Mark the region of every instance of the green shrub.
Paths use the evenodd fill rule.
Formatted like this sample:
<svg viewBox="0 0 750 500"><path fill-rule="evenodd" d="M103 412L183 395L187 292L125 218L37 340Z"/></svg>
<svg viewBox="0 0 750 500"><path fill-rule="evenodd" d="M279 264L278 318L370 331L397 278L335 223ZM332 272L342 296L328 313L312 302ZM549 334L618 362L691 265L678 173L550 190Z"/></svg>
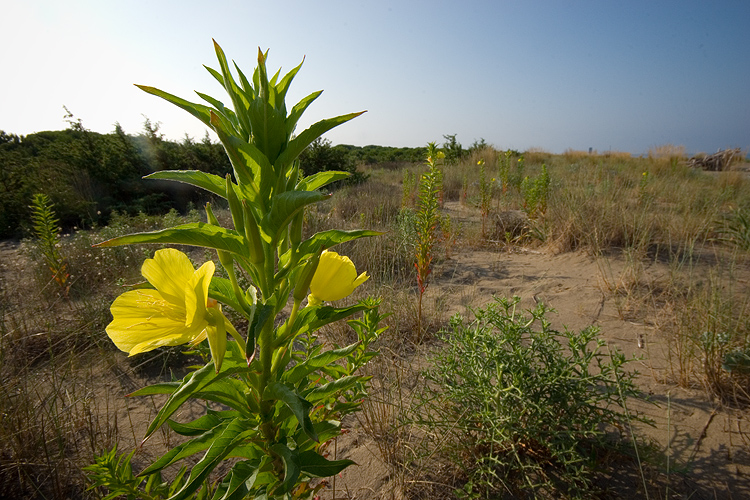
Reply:
<svg viewBox="0 0 750 500"><path fill-rule="evenodd" d="M514 498L550 494L557 499L561 496L584 497L594 490L593 478L600 452L613 448L613 429L628 429L626 398L637 396L633 374L625 371L626 357L618 352L609 352L593 326L578 332L553 330L546 316L549 311L542 303L526 314L517 311L518 299L496 298L494 303L475 311L476 319L468 325L459 314L452 319L450 330L442 335L446 345L435 357L433 367L426 371L427 386L418 400L419 422L449 445L443 450L465 474L467 487L460 494L478 498L493 498L507 494Z"/></svg>

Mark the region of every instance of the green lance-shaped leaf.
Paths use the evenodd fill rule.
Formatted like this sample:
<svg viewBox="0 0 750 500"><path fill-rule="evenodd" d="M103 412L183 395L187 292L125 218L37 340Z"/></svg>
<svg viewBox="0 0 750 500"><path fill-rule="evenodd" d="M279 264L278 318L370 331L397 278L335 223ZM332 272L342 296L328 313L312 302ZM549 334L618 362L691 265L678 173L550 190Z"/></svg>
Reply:
<svg viewBox="0 0 750 500"><path fill-rule="evenodd" d="M355 343L343 348L325 351L296 365L282 375L282 381L292 384L296 384L308 375L322 367L327 366L336 361L345 357L354 351L359 345L359 343Z"/></svg>
<svg viewBox="0 0 750 500"><path fill-rule="evenodd" d="M158 471L180 460L205 450L211 446L218 436L220 436L231 422L231 420L220 420L215 426L194 438L174 447L137 475L141 476L145 476Z"/></svg>
<svg viewBox="0 0 750 500"><path fill-rule="evenodd" d="M179 491L168 500L181 500L187 498L200 487L203 482L218 464L228 456L232 450L244 441L247 437L256 432L256 428L252 427L252 423L240 418L237 418L230 422L220 435L217 436L204 456L192 469L188 479L180 491Z"/></svg>
<svg viewBox="0 0 750 500"><path fill-rule="evenodd" d="M178 97L150 86L135 85L146 92L162 98L188 112L197 118L207 126L213 129L210 116L212 109L202 104L193 103L184 99ZM219 116L223 127L227 130L233 130L235 134L239 135L234 125L224 116Z"/></svg>
<svg viewBox="0 0 750 500"><path fill-rule="evenodd" d="M234 130L239 130L240 126L236 114L230 108L226 108L222 102L206 94L200 92L196 92L197 95L210 104L214 106L215 110L219 115L223 117L232 124Z"/></svg>
<svg viewBox="0 0 750 500"><path fill-rule="evenodd" d="M312 403L320 401L335 395L340 394L354 386L363 379L363 377L353 375L351 376L342 377L320 386L314 388L306 394L306 399Z"/></svg>
<svg viewBox="0 0 750 500"><path fill-rule="evenodd" d="M225 181L222 177L196 170L163 170L144 176L144 179L171 180L188 184L195 186L210 192L222 198L226 198L226 194Z"/></svg>
<svg viewBox="0 0 750 500"><path fill-rule="evenodd" d="M323 91L321 90L312 93L301 100L293 107L286 121L287 134L291 136L295 129L299 119L312 102L316 100L321 95Z"/></svg>
<svg viewBox="0 0 750 500"><path fill-rule="evenodd" d="M222 491L217 491L217 495L223 493L220 497L216 495L212 498L216 500L242 500L247 498L249 493L252 489L259 472L259 468L260 462L256 460L245 460L235 464L219 488Z"/></svg>
<svg viewBox="0 0 750 500"><path fill-rule="evenodd" d="M285 171L287 166L291 164L313 141L331 129L352 119L366 112L362 111L319 121L302 132L296 137L292 139L274 162L276 172Z"/></svg>
<svg viewBox="0 0 750 500"><path fill-rule="evenodd" d="M225 378L237 373L249 372L246 359L242 354L240 346L235 342L228 342L226 352L221 371L217 374L215 370L213 361L196 371L186 375L179 387L169 397L147 429L144 441L163 425L188 399L195 397L197 393L209 387L214 382ZM135 395L141 395L142 391L136 391Z"/></svg>
<svg viewBox="0 0 750 500"><path fill-rule="evenodd" d="M369 309L367 305L360 303L344 308L336 308L329 306L306 307L300 311L291 329L282 337L277 338L276 343L277 346L283 345L294 337L311 333L326 325L346 318L361 311Z"/></svg>
<svg viewBox="0 0 750 500"><path fill-rule="evenodd" d="M234 287L229 279L213 276L209 286L209 297L214 299L233 308L236 311L240 312L244 310L235 296Z"/></svg>
<svg viewBox="0 0 750 500"><path fill-rule="evenodd" d="M351 465L357 465L353 460L342 460L330 461L314 451L310 450L299 454L298 459L301 472L305 473L312 477L320 477L320 478L333 476L341 472L347 467Z"/></svg>
<svg viewBox="0 0 750 500"><path fill-rule="evenodd" d="M299 247L299 259L302 260L308 258L322 247L328 249L336 245L364 237L370 237L380 235L384 233L370 230L353 230L349 231L333 229L317 233L308 239L302 242Z"/></svg>
<svg viewBox="0 0 750 500"><path fill-rule="evenodd" d="M285 474L284 479L280 486L275 489L272 493L276 495L284 494L290 491L296 483L299 477L301 471L298 456L296 450L289 449L285 444L277 443L270 447L271 451L280 457L284 465Z"/></svg>
<svg viewBox="0 0 750 500"><path fill-rule="evenodd" d="M304 62L304 56L303 60L294 68L287 73L275 86L277 94L276 101L283 103L285 100L286 94L289 88L292 81L302 66ZM273 83L278 75L278 72L272 81Z"/></svg>
<svg viewBox="0 0 750 500"><path fill-rule="evenodd" d="M244 238L235 231L204 223L191 223L153 232L138 233L117 237L95 245L95 247L106 247L144 243L156 243L189 245L216 249L230 252L245 257L249 257L248 249Z"/></svg>
<svg viewBox="0 0 750 500"><path fill-rule="evenodd" d="M304 178L297 185L299 190L313 191L337 181L346 179L351 176L352 173L340 171L322 171Z"/></svg>
<svg viewBox="0 0 750 500"><path fill-rule="evenodd" d="M198 436L214 428L223 421L218 412L212 411L209 409L207 414L202 416L197 419L187 423L180 423L172 420L168 420L167 423L172 430L181 435L191 437Z"/></svg>
<svg viewBox="0 0 750 500"><path fill-rule="evenodd" d="M303 191L289 191L273 197L270 209L269 211L261 222L261 227L262 231L266 236L265 240L268 243L276 242L286 228L297 211L310 204L325 200L331 196L328 194L323 194L319 192Z"/></svg>
<svg viewBox="0 0 750 500"><path fill-rule="evenodd" d="M247 139L253 133L248 116L247 111L251 103L247 96L245 96L243 90L237 85L232 76L225 54L217 42L213 40L215 50L220 66L223 78L224 87L232 101L236 115L243 131L242 139Z"/></svg>
<svg viewBox="0 0 750 500"><path fill-rule="evenodd" d="M268 186L269 182L263 180L271 173L272 168L263 154L252 145L229 133L221 127L216 115L212 114L212 122L233 167L238 182L246 188L251 195L250 202L258 202L261 206L265 206L265 201L269 194L270 190ZM262 184L258 185L259 179Z"/></svg>
<svg viewBox="0 0 750 500"><path fill-rule="evenodd" d="M309 411L312 405L304 399L299 396L292 388L280 382L272 382L266 388L263 395L263 400L271 401L274 400L280 400L290 409L297 419L300 425L307 436L314 441L318 441L317 435L309 416Z"/></svg>
<svg viewBox="0 0 750 500"><path fill-rule="evenodd" d="M234 184L231 180L231 176L227 173L226 178L226 194L235 229L239 232L244 232L245 229L243 208L235 190Z"/></svg>

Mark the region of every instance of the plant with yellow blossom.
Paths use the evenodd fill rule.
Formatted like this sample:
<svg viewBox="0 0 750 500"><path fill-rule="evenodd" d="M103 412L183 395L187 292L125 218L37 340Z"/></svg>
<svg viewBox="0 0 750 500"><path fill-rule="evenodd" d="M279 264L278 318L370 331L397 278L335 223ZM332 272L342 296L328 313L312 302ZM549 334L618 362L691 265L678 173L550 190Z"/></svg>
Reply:
<svg viewBox="0 0 750 500"><path fill-rule="evenodd" d="M226 500L244 498L310 498L325 485L311 480L336 474L354 462L327 458L326 445L341 432L341 418L359 407L367 379L354 373L374 355L361 347L379 335L379 314L366 314L358 324L365 337L355 344L326 351L314 340L317 329L361 312L376 311L380 302L370 300L343 307L331 303L345 298L369 278L366 273L358 274L351 260L327 249L344 242L379 234L369 230L327 230L302 239L304 209L331 196L320 189L350 174L327 171L305 176L299 166L298 155L325 132L361 114L353 113L320 121L295 134L299 117L322 92L313 92L287 111L284 97L301 64L282 77L279 71L269 77L266 66L267 52L258 51L258 66L249 78L234 64L235 77L221 48L214 42L219 68L206 68L228 94L228 104L202 93L197 93L204 103L194 103L152 87L139 86L142 90L171 102L196 117L216 133L231 160L232 174L222 177L194 170L156 172L146 178L177 181L195 186L227 200L232 218L231 228L221 226L207 203L207 222L186 224L154 232L127 235L105 242L101 246L150 243L189 245L214 249L228 279L214 276L215 264L207 261L196 270L185 254L173 249L160 250L143 264L142 273L149 284L123 293L111 306L113 318L106 331L120 349L132 355L167 345L196 344L208 339L212 360L180 381L159 384L136 391L133 395L167 394L166 401L147 430L144 441L165 424L189 439L165 454L131 480L140 481L187 457L203 453L188 475L170 488L171 500L200 496ZM223 405L191 422L179 421L177 410L191 398ZM132 494L132 485L123 487L100 460L90 468L94 485ZM222 312L222 304L244 317L247 328L241 334ZM209 474L227 458L234 462L222 480L209 485ZM291 300L291 313L282 322L276 319ZM240 273L250 279L250 287L241 287Z"/></svg>

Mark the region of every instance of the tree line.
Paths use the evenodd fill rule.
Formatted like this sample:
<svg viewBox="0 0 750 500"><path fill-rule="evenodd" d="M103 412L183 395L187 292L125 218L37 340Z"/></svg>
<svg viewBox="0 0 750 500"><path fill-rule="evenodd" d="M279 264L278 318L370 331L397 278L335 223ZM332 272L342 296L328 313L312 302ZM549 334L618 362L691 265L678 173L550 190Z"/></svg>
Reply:
<svg viewBox="0 0 750 500"><path fill-rule="evenodd" d="M211 195L186 185L156 180L143 181L142 177L156 171L167 170L198 170L224 176L232 169L221 143L212 141L208 134L201 140L197 141L187 136L181 141L166 140L159 130L159 126L146 119L141 133L134 135L127 134L118 123L112 133L102 134L86 129L80 120L67 113L66 118L69 125L65 130L40 132L22 136L0 130L0 238L15 238L28 234L31 214L29 207L33 196L38 193L46 194L54 204L62 228L103 226L113 211L134 215L140 212L152 215L175 209L182 213L211 199ZM353 173L350 182L360 182L366 178L357 169L358 165L393 165L424 162L426 147L407 147L332 145L327 139L319 139L300 155L300 166L306 176L322 170L341 170ZM466 153L453 136L445 136L446 155L453 159Z"/></svg>

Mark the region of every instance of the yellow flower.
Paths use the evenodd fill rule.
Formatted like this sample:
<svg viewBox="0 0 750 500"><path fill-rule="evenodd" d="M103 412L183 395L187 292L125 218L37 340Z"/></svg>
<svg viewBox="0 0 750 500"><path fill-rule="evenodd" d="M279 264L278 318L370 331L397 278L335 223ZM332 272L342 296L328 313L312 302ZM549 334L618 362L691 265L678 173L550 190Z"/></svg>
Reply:
<svg viewBox="0 0 750 500"><path fill-rule="evenodd" d="M369 277L365 271L358 276L354 265L348 257L339 255L335 252L325 251L321 255L319 263L310 285L310 293L308 297L308 304L312 306L318 305L324 301L333 301L341 299L351 294L354 289L366 281Z"/></svg>
<svg viewBox="0 0 750 500"><path fill-rule="evenodd" d="M234 333L234 328L222 314L220 305L208 296L208 288L215 269L214 262L208 261L195 271L186 254L174 249L163 249L155 252L154 259L145 259L141 274L156 288L132 290L121 295L112 303L111 310L114 319L106 328L107 333L118 348L132 355L152 350L162 346L173 346L188 343L194 345L208 338L212 357L218 372L226 350L226 331L228 327Z"/></svg>

